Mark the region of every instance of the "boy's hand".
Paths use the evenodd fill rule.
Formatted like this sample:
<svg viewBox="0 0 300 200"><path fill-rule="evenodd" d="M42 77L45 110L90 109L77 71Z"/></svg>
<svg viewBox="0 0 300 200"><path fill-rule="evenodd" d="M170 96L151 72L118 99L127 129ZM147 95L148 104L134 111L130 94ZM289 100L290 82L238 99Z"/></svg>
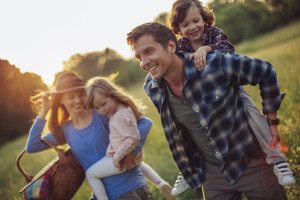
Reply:
<svg viewBox="0 0 300 200"><path fill-rule="evenodd" d="M194 53L189 55L189 58L190 60L194 57L195 66L199 71L203 70L205 65L206 65L206 56L208 51L210 47L207 48L207 46L203 46L201 47Z"/></svg>

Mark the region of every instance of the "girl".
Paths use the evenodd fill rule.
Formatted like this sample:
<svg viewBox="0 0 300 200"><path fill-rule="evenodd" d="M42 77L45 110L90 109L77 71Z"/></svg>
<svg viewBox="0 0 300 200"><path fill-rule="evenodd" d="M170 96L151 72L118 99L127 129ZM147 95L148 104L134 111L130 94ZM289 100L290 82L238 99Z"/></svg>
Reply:
<svg viewBox="0 0 300 200"><path fill-rule="evenodd" d="M55 93L46 93L42 98L42 108L39 115L36 119L31 128L26 146L26 151L30 153L41 151L50 147L41 140L42 134L46 122L51 132L43 135L43 138L55 145L62 145L67 143L70 147L73 154L85 171L100 159L105 156L106 150L109 142L108 135L109 131L107 118L101 115L94 110L84 108L85 97L84 82L78 75L72 72L61 72L57 74L54 84L55 88ZM118 199L125 195L130 197L137 193L142 194L136 199L153 199L148 187L147 183L140 169L136 168L115 176L107 177L103 181L107 192L110 199ZM138 123L141 134L147 134L152 124L150 120L143 118ZM46 119L46 115L50 115L47 123Z"/></svg>
<svg viewBox="0 0 300 200"><path fill-rule="evenodd" d="M197 0L178 0L173 3L170 15L169 22L174 33L183 36L178 41L179 50L186 52L191 53L190 58L194 57L195 65L198 70L202 70L206 64L206 53L214 50L219 50L233 52L235 47L228 41L227 35L219 28L215 26L213 26L215 22L215 17L213 13L209 8L202 5L202 3ZM256 127L254 133L259 141L260 145L267 157L267 164L274 164L274 173L278 176L278 180L281 185L292 185L295 181L292 172L289 168L284 156L280 151L280 145L272 140L272 135L270 131L271 127L277 134L278 130L274 130L273 125L267 123L266 117L259 112L254 103L242 87L240 91L248 116L248 120L252 127ZM172 191L172 195L177 195L189 188L187 183L181 174L179 174ZM257 121L261 122L260 124L256 123ZM271 143L273 146L269 147Z"/></svg>
<svg viewBox="0 0 300 200"><path fill-rule="evenodd" d="M137 120L139 120L142 115L141 110L135 102L133 98L121 90L121 89L111 82L109 78L99 77L95 77L88 81L86 90L87 92L87 101L85 105L90 108L94 108L101 114L109 117L109 126L110 132L109 136L110 142L106 152L106 156L90 167L86 172L87 179L97 199L108 199L106 193L105 189L100 178L121 173L125 170L120 169L120 161L127 155L132 152L135 147L139 144L139 133L137 127ZM142 172L155 183L160 189L162 194L168 199L174 199L171 194L171 186L166 181L162 180L158 174L148 165L139 159L133 167L140 164Z"/></svg>

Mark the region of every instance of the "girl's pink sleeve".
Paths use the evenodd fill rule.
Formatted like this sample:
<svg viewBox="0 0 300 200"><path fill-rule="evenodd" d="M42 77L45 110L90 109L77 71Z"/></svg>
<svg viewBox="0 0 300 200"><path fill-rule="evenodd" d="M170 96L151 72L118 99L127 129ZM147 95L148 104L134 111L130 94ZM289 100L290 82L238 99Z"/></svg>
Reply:
<svg viewBox="0 0 300 200"><path fill-rule="evenodd" d="M128 109L125 109L124 112L120 112L120 113L115 119L113 124L112 125L115 131L119 133L115 133L113 134L118 134L122 136L123 138L123 142L119 145L115 151L113 158L115 162L119 162L121 160L128 154L133 150L136 148L140 141L140 135L137 126L137 121L133 112L128 112Z"/></svg>

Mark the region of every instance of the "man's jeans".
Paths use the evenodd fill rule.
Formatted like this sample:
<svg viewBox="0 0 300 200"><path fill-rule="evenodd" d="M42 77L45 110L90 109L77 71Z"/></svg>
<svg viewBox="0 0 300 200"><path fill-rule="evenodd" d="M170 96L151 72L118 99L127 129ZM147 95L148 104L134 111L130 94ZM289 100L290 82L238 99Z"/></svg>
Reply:
<svg viewBox="0 0 300 200"><path fill-rule="evenodd" d="M271 165L268 165L263 157L256 159L250 157L249 163L245 172L241 176L235 183L231 185L223 176L220 171L220 167L212 164L205 163L205 173L206 181L204 185L204 189L207 200L241 200L243 193L248 199L255 200L287 200L285 192L282 186L280 185Z"/></svg>

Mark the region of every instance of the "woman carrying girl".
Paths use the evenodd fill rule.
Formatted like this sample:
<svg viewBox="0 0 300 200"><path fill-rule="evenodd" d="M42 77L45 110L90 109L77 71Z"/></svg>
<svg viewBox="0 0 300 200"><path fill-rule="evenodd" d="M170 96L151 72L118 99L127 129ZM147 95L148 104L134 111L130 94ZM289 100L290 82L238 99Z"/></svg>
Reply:
<svg viewBox="0 0 300 200"><path fill-rule="evenodd" d="M176 0L173 4L170 14L169 23L174 33L182 36L178 41L179 50L185 52L190 53L190 59L194 58L195 65L198 70L202 70L206 64L206 53L214 50L218 50L232 52L234 51L234 46L228 41L228 37L220 28L213 26L215 23L215 17L213 12L207 7L197 0ZM272 133L278 134L277 128L272 127L274 124L267 122L266 118L256 107L254 103L244 89L240 86L240 92L247 112L248 122L259 131L254 131L255 136L256 136L261 147L267 157L266 159L268 164L272 164L274 167L274 171L278 178L279 183L282 185L290 185L295 183L295 180L284 156L281 152L279 143L273 139L270 130L272 130ZM182 175L179 174L172 191L172 195L177 195L185 191L189 186Z"/></svg>
<svg viewBox="0 0 300 200"><path fill-rule="evenodd" d="M132 97L125 93L122 89L111 82L108 78L100 77L96 77L88 80L86 89L87 95L87 101L85 104L87 108L95 108L97 112L108 117L109 119L109 127L110 131L109 138L110 142L107 149L106 156L90 167L86 172L87 179L97 199L103 200L108 199L106 192L101 180L104 177L110 176L124 172L120 166L120 161L127 155L133 151L140 142L139 136L139 132L137 128L137 121L142 117L141 109ZM148 165L140 159L135 161L136 165L130 167L134 168L139 164L143 173L154 183L160 188L162 194L168 199L174 199L171 195L171 186L165 181Z"/></svg>
<svg viewBox="0 0 300 200"><path fill-rule="evenodd" d="M42 108L39 115L34 122L30 130L26 146L26 151L31 153L40 151L51 148L43 142L42 138L55 145L62 145L67 143L70 147L73 154L85 171L96 162L105 156L107 147L109 143L108 133L109 135L108 122L106 117L98 113L94 110L84 108L85 96L85 87L83 79L73 72L61 72L57 74L54 84L56 90L52 93L46 93L42 98ZM153 199L144 176L138 167L136 167L114 176L107 177L102 179L109 199L114 199L123 200L125 196L140 200L149 199ZM142 135L146 135L150 130L152 123L149 119L142 117L137 124ZM51 132L42 136L41 133L43 132L46 122ZM49 120L46 119L49 113Z"/></svg>

